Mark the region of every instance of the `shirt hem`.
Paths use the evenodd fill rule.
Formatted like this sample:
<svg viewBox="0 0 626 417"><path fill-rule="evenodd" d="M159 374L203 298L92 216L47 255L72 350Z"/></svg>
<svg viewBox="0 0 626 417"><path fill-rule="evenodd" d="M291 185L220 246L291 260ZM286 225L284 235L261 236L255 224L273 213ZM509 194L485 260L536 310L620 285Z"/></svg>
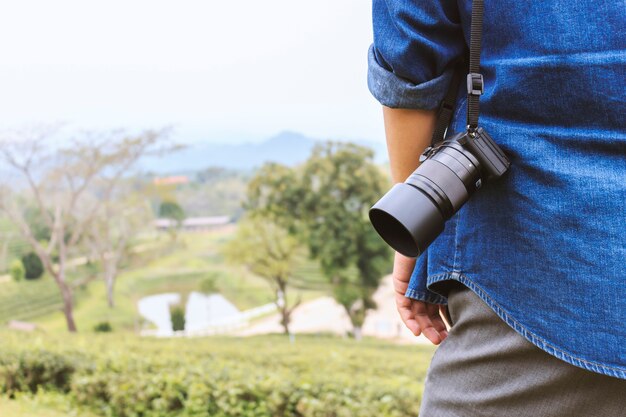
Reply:
<svg viewBox="0 0 626 417"><path fill-rule="evenodd" d="M511 316L494 300L484 290L468 277L459 272L450 272L429 276L427 280L429 286L435 283L448 280L452 280L460 282L464 284L481 298L498 316L518 333L534 345L551 355L556 357L572 365L591 371L613 377L622 379L626 379L626 368L621 368L609 366L577 357L554 346L544 339L538 336L529 330ZM406 294L407 297L427 302L434 303L428 299L435 299L424 292L409 290ZM436 305L441 302L435 301Z"/></svg>

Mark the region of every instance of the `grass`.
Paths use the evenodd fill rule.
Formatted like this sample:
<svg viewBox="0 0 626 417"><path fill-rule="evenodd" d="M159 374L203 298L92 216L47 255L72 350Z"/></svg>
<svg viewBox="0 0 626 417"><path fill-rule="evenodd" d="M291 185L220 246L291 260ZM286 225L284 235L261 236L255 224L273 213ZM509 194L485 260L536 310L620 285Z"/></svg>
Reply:
<svg viewBox="0 0 626 417"><path fill-rule="evenodd" d="M11 281L0 283L0 322L5 322L10 319L25 320L55 312L62 306L62 302L60 294L52 279L47 278L36 280L27 280L18 283Z"/></svg>
<svg viewBox="0 0 626 417"><path fill-rule="evenodd" d="M106 301L106 289L103 280L94 280L82 286L76 293L75 317L79 331L91 331L96 324L107 320L115 331L137 331L144 323L137 313L136 304L141 297L168 292L181 293L184 299L190 292L200 290L202 281L211 276L215 277L218 291L242 310L273 302L272 289L264 279L251 273L243 266L227 264L220 253L221 245L233 236L235 225L205 232L179 234L177 245L167 250L167 236L162 235L161 251L143 254L119 275L115 290L115 308L109 308ZM326 293L324 280L314 262L306 261L297 273L297 284L287 296L294 301L298 296L304 301L318 297ZM29 304L35 291L26 291L31 285L33 289L55 286L47 276L37 282L7 283L0 284L0 305L19 297L24 304ZM31 319L45 331L50 332L64 331L66 326L63 314L56 307L51 311L44 311L40 317Z"/></svg>

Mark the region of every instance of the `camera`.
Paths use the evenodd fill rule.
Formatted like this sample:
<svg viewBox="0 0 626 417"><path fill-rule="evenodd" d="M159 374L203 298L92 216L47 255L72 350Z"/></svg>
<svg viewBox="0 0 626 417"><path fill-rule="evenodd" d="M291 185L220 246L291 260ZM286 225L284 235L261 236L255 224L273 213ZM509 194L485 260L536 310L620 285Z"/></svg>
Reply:
<svg viewBox="0 0 626 417"><path fill-rule="evenodd" d="M449 139L427 148L420 157L421 165L409 176L405 182L394 185L369 211L369 218L376 231L394 250L408 257L419 257L444 229L444 223L454 215L485 182L500 178L509 169L510 163L503 151L483 128L479 127L474 130L458 133Z"/></svg>

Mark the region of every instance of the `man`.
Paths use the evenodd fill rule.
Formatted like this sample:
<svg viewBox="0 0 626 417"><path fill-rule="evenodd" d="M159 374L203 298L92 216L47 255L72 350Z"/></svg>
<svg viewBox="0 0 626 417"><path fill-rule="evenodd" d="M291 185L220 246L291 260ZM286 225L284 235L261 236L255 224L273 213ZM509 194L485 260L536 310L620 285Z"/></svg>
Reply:
<svg viewBox="0 0 626 417"><path fill-rule="evenodd" d="M512 161L509 173L499 181L486 184L447 223L444 231L417 260L396 254L393 273L398 310L407 327L416 335L422 334L439 347L429 368L420 416L620 416L626 413L626 68L626 8L623 1L581 1L547 0L540 2L489 2L485 4L481 66L486 88L480 100L480 123ZM374 42L369 52L368 86L382 105L393 182L403 182L419 164L419 155L429 145L436 119L436 111L450 84L455 63L467 52L472 2L451 0L415 2L408 0L373 0ZM448 136L465 129L465 86L462 82ZM439 307L447 302L452 324L448 335Z"/></svg>

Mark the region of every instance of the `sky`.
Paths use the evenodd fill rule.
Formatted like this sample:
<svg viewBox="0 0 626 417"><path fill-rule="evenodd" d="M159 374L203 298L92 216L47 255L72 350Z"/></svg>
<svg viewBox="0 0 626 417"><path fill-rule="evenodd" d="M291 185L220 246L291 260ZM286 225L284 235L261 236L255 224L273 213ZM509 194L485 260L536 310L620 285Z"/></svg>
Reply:
<svg viewBox="0 0 626 417"><path fill-rule="evenodd" d="M381 109L367 89L367 49L372 40L371 25L371 2L367 0L297 0L157 1L132 0L118 1L20 0L0 3L0 127L13 127L31 124L63 122L77 128L98 129L124 128L135 129L173 127L175 136L182 141L205 141L231 143L262 140L284 130L296 131L319 139L362 139L384 142Z"/></svg>

